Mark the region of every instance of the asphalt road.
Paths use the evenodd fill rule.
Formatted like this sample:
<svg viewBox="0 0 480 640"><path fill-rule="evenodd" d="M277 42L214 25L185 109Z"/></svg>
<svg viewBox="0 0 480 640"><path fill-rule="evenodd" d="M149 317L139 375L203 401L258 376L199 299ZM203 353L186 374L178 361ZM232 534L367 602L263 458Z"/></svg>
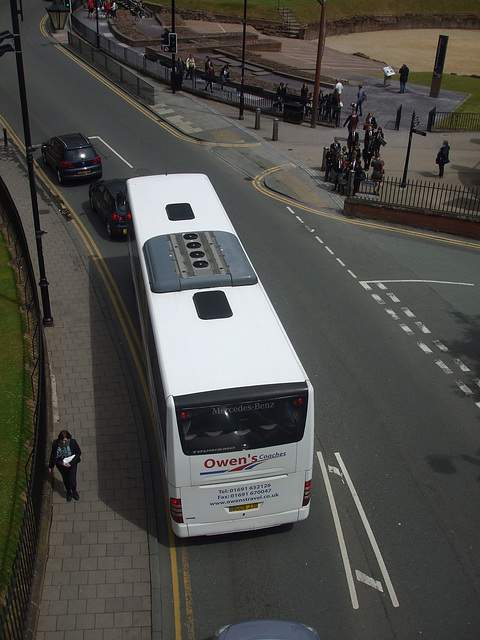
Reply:
<svg viewBox="0 0 480 640"><path fill-rule="evenodd" d="M33 142L38 143L55 133L79 129L94 138L104 160L105 178L168 172L206 172L211 178L307 370L316 390L316 449L311 517L296 526L246 535L184 541L175 548L182 599L180 607L181 637L187 640L206 640L219 625L253 616L292 618L314 625L324 638L345 640L430 638L466 640L480 635L480 577L478 486L480 457L478 444L479 392L465 393L460 381L477 390L480 376L478 349L478 247L471 242L404 229L391 229L274 199L252 188L253 172L269 168L269 160L258 155L205 147L173 137L152 117L43 39L37 29L40 9L27 0L23 42ZM87 184L61 187L65 199L90 231L117 282L129 316L136 318L125 243L108 241L99 222L89 210ZM147 405L114 307L75 225L68 225L74 243L110 318L111 335L125 359L144 420L148 445L156 462ZM161 638L175 638L169 554L159 471L154 465L153 487L157 503L158 546L161 565L158 603L162 611ZM2 57L0 112L19 134L21 129L13 56ZM55 259L55 239L46 237L44 243L47 264Z"/></svg>

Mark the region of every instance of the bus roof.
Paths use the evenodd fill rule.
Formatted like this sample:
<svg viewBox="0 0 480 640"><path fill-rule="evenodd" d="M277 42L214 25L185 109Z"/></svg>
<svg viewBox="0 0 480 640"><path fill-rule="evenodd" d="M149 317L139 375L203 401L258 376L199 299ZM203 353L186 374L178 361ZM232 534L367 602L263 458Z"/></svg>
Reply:
<svg viewBox="0 0 480 640"><path fill-rule="evenodd" d="M285 332L236 235L233 227L207 176L194 173L129 179L127 185L135 237L139 254L164 387L165 395L178 396L217 389L306 381L306 375ZM185 264L175 256L181 252L174 247L179 235L197 232L201 241L218 247L218 261L226 267L219 277L213 268L193 270L189 277L173 276L174 266L177 273ZM168 207L173 206L174 220L169 218ZM186 197L181 203L178 199L179 193ZM233 235L236 242L227 241ZM188 217L182 219L182 210ZM161 275L152 274L152 269Z"/></svg>
<svg viewBox="0 0 480 640"><path fill-rule="evenodd" d="M149 238L170 233L189 231L217 230L236 233L208 177L203 174L166 174L132 178L127 181L127 187L132 214L136 214L135 229L138 244L142 247ZM180 217L183 209L180 205L184 205L184 217ZM189 208L193 217L187 218Z"/></svg>

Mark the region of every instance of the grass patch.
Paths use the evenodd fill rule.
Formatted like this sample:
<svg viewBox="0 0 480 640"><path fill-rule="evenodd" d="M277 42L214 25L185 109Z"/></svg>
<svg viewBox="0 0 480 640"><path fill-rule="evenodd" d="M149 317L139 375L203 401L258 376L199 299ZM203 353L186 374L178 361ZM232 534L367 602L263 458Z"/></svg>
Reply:
<svg viewBox="0 0 480 640"><path fill-rule="evenodd" d="M442 77L441 90L455 91L468 94L469 96L455 111L458 113L480 113L480 78L469 77L465 76L450 74L444 74ZM410 72L408 82L414 84L425 86L431 86L432 78L432 72Z"/></svg>
<svg viewBox="0 0 480 640"><path fill-rule="evenodd" d="M440 14L474 14L479 12L478 0L460 0L454 3L450 0L424 0L420 3L416 0L385 0L376 5L369 0L328 0L326 11L327 20L345 18L357 15L369 15ZM289 9L300 24L308 24L320 19L320 4L315 0L248 0L247 7L247 16L251 18L258 18L274 20L279 16L278 7L285 7ZM176 9L192 9L222 13L228 15L243 17L244 3L237 0L176 0ZM162 0L149 0L168 7L169 3Z"/></svg>
<svg viewBox="0 0 480 640"><path fill-rule="evenodd" d="M31 418L29 409L31 396L30 380L26 367L28 360L28 351L26 347L24 321L20 309L22 303L16 283L16 276L9 264L11 258L2 234L0 234L0 351L1 355L0 364L0 595L4 593L5 587L9 584L12 566L17 550L24 509L24 498L27 485L25 474L25 465L29 454L27 444L32 435Z"/></svg>

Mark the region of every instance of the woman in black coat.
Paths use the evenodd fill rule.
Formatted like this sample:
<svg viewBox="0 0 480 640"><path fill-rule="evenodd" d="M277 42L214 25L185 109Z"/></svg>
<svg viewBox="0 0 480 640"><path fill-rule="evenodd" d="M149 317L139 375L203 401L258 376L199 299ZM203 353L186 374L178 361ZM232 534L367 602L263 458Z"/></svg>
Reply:
<svg viewBox="0 0 480 640"><path fill-rule="evenodd" d="M439 168L439 173L438 177L443 179L444 173L444 165L450 162L449 157L450 148L447 140L444 140L442 146L438 152L436 159L436 163Z"/></svg>
<svg viewBox="0 0 480 640"><path fill-rule="evenodd" d="M49 473L51 474L55 465L62 476L66 492L66 499L70 502L73 498L78 501L79 497L76 487L77 464L81 461L81 451L77 442L67 430L62 430L59 434L57 439L53 441L52 446L49 463Z"/></svg>

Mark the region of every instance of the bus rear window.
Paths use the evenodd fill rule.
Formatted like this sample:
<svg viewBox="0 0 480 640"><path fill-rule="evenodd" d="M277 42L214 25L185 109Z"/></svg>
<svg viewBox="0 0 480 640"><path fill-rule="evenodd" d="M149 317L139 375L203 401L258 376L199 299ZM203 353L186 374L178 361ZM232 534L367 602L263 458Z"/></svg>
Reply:
<svg viewBox="0 0 480 640"><path fill-rule="evenodd" d="M293 396L256 400L241 403L189 408L177 407L177 420L183 452L188 455L195 455L254 449L300 442L304 433L308 395L306 393Z"/></svg>

